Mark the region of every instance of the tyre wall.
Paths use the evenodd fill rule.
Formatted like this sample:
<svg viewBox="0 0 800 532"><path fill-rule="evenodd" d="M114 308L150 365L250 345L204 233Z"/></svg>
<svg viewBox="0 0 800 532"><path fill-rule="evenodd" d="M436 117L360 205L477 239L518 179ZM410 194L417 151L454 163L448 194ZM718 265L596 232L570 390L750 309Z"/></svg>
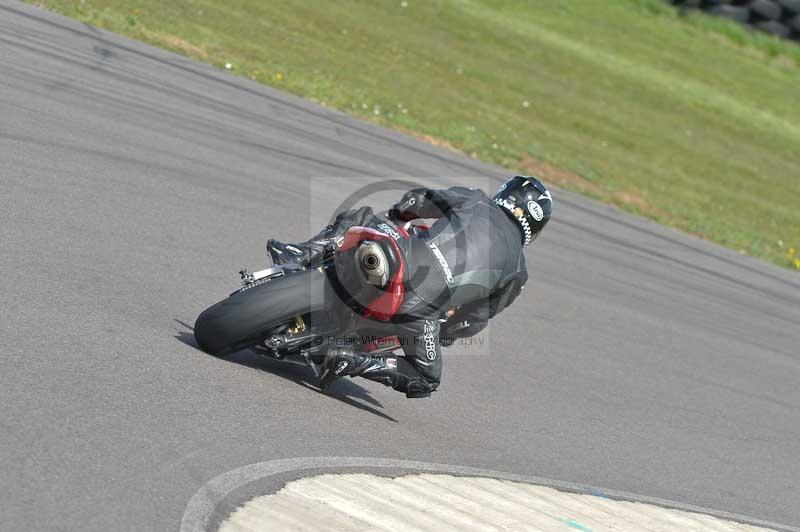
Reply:
<svg viewBox="0 0 800 532"><path fill-rule="evenodd" d="M800 42L800 0L668 0L677 7L699 9L711 14L731 19L764 32Z"/></svg>

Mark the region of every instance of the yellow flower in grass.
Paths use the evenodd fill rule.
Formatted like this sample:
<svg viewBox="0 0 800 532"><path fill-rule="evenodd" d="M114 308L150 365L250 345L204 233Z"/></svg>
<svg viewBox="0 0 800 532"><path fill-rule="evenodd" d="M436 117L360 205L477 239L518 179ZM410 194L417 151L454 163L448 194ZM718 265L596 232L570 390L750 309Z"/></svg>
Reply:
<svg viewBox="0 0 800 532"><path fill-rule="evenodd" d="M800 258L794 258L793 260L793 264L796 269L799 270L800 270Z"/></svg>

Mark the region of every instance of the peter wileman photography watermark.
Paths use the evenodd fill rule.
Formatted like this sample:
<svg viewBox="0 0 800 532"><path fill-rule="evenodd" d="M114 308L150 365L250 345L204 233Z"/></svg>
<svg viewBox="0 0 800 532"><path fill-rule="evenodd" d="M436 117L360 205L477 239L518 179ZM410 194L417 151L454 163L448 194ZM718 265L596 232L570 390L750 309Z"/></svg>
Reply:
<svg viewBox="0 0 800 532"><path fill-rule="evenodd" d="M325 346L331 348L361 345L373 345L378 348L391 347L402 347L419 344L424 344L426 340L424 336L402 337L389 337L374 335L336 336L331 335L327 336L320 335L314 338L313 343L318 346ZM481 335L461 338L449 337L440 337L439 342L442 347L453 347L466 349L471 348L483 349L486 344L487 337Z"/></svg>
<svg viewBox="0 0 800 532"><path fill-rule="evenodd" d="M450 353L479 354L490 347L490 328L481 330L479 334L446 336L447 322L451 325L458 320L458 308L447 306L469 268L470 257L502 256L504 249L494 249L494 241L480 250L470 249L458 225L464 221L450 215L446 206L439 206L433 202L426 205L425 217L405 223L391 219L388 210L402 201L416 201L404 196L411 190L444 189L454 186L483 190L490 199L502 181L498 179L471 176L444 178L385 178L361 177L322 177L309 179L308 231L311 235L325 227L340 224L342 215L351 223L355 220L371 227L397 241L410 235L424 239L431 235L453 239L457 251L455 259L444 257L435 244L430 245L433 261L407 261L404 282L408 293L419 287L434 288L434 292L425 295L432 301L442 304L442 329L439 342ZM396 341L396 348L416 342L426 342L425 338L372 335L345 336L339 337L318 337L315 344L336 347L356 344L374 345L378 342ZM421 317L400 311L391 318L393 324L400 324L419 321ZM340 284L333 293L341 302L352 301L358 297Z"/></svg>

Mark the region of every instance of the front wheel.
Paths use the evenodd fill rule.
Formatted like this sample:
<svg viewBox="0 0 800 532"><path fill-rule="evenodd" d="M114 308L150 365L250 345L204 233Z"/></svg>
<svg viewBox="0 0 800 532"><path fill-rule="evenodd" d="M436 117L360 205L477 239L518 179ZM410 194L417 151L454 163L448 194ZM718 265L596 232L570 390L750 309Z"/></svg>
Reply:
<svg viewBox="0 0 800 532"><path fill-rule="evenodd" d="M238 350L253 346L261 342L275 327L297 316L325 308L327 281L324 272L315 269L296 272L241 290L203 311L197 318L194 329L194 334L199 346L206 352L215 356L224 356Z"/></svg>

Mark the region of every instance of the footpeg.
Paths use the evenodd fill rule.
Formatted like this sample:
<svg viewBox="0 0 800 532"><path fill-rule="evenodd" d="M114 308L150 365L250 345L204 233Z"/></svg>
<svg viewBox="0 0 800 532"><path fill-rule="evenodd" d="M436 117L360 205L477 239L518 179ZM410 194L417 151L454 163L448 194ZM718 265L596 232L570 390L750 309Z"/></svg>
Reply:
<svg viewBox="0 0 800 532"><path fill-rule="evenodd" d="M314 373L316 378L320 377L318 366L314 362L309 351L307 350L302 350L301 353L308 367L310 367Z"/></svg>

